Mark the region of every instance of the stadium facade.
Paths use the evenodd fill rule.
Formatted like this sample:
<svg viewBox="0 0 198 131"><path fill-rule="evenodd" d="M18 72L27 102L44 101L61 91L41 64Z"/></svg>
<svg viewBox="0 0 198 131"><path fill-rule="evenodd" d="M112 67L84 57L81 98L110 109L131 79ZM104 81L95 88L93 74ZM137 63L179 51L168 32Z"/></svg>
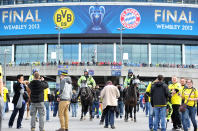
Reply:
<svg viewBox="0 0 198 131"><path fill-rule="evenodd" d="M182 77L190 77L188 70L197 71L196 66L198 63L198 8L197 1L172 1L173 3L168 3L171 1L156 1L166 3L152 3L153 1L118 2L114 1L108 2L92 2L80 1L70 2L62 0L58 0L57 3L46 3L51 1L43 0L39 1L35 0L20 0L10 1L2 0L0 8L0 63L9 63L14 69L16 65L29 65L33 63L43 63L43 65L55 63L63 63L70 66L78 65L83 66L91 64L93 66L93 71L101 69L96 66L107 65L111 65L117 61L116 67L125 64L122 68L118 67L123 73L115 72L122 76L126 75L126 70L132 66L137 66L144 72L144 66L148 67L153 66L192 68L186 70L187 75ZM8 71L8 79L16 75ZM79 72L72 75L75 77L81 75ZM171 71L165 74L179 74ZM106 76L105 72L104 74L98 74L98 76ZM50 75L53 76L59 75L58 73ZM45 73L46 77L51 73ZM121 83L124 80L117 80ZM145 73L141 73L143 78ZM198 79L194 75L193 79ZM147 74L146 78L150 78ZM113 76L111 74L107 76ZM155 77L151 75L150 77Z"/></svg>

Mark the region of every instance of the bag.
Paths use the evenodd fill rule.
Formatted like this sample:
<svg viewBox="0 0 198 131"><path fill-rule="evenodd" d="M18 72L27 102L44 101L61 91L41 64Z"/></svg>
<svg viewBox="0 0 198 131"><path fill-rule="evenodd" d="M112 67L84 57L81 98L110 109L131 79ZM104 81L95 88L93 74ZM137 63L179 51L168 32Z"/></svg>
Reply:
<svg viewBox="0 0 198 131"><path fill-rule="evenodd" d="M185 112L186 110L187 105L184 103L181 105L180 104L179 111L181 112Z"/></svg>
<svg viewBox="0 0 198 131"><path fill-rule="evenodd" d="M52 94L48 94L48 100L49 102L53 102L54 100L54 96Z"/></svg>
<svg viewBox="0 0 198 131"><path fill-rule="evenodd" d="M188 98L187 102L182 104L181 106L180 104L179 111L181 112L185 112L187 107L187 103L189 102L189 99L193 91L193 88Z"/></svg>
<svg viewBox="0 0 198 131"><path fill-rule="evenodd" d="M29 101L29 96L27 92L28 91L24 91L23 97L26 103L27 102Z"/></svg>
<svg viewBox="0 0 198 131"><path fill-rule="evenodd" d="M21 109L22 107L22 103L23 99L24 89L22 89L20 90L20 94L16 107L17 109Z"/></svg>
<svg viewBox="0 0 198 131"><path fill-rule="evenodd" d="M78 101L78 99L76 95L73 95L71 101L71 103L77 103Z"/></svg>

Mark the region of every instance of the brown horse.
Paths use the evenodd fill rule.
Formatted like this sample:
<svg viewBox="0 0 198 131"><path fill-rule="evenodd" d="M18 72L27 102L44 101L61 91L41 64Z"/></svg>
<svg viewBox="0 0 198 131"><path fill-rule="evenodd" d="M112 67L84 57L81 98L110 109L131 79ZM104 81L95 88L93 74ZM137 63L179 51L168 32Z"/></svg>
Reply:
<svg viewBox="0 0 198 131"><path fill-rule="evenodd" d="M27 81L25 81L26 88L28 95L29 98L27 104L26 102L27 108L27 114L25 119L28 120L30 117L30 97L31 91L29 87L28 88L29 82Z"/></svg>
<svg viewBox="0 0 198 131"><path fill-rule="evenodd" d="M128 115L130 112L130 116L132 119L132 112L134 108L134 122L136 122L136 107L138 98L137 93L137 89L139 82L140 84L139 76L137 77L134 76L134 79L132 79L129 87L125 89L124 90L124 94L123 92L124 96L125 112L125 122L129 121L128 120Z"/></svg>

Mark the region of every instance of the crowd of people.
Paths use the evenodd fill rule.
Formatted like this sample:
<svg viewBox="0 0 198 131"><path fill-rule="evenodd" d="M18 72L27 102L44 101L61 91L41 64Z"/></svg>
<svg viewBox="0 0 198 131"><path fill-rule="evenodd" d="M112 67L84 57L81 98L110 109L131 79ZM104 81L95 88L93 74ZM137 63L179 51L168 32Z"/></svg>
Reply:
<svg viewBox="0 0 198 131"><path fill-rule="evenodd" d="M198 68L198 65L190 64L176 64L160 63L154 64L150 63L152 64L144 63L136 63L130 62L132 63L127 62L121 63L123 62L73 62L75 61L71 62L64 62L58 61L60 62L55 61L51 61L52 62L33 62L29 63L31 62L25 63L27 62L22 62L18 64L10 63L6 65L9 66L58 66L56 65L65 66L67 65L72 66L122 66L122 65L130 67L156 67L173 68ZM1 62L0 64L1 66Z"/></svg>
<svg viewBox="0 0 198 131"><path fill-rule="evenodd" d="M194 129L194 131L197 131L197 123L195 117L196 119L197 106L198 94L197 89L193 87L193 83L192 79L188 79L182 78L180 79L180 83L178 82L178 78L175 76L172 77L172 84L168 85L163 82L163 78L164 79L162 75L158 75L157 79L148 85L147 90L146 88L146 93L149 97L150 104L149 105L149 127L151 131L153 131L151 130L157 131L158 128L161 128L161 131L166 131L166 126L167 122L169 122L170 118L171 118L173 125L173 130L179 130L183 129L185 131L189 131L190 129L190 121L191 119Z"/></svg>
<svg viewBox="0 0 198 131"><path fill-rule="evenodd" d="M99 119L101 114L100 124L105 123L104 128L109 128L109 124L112 129L115 129L115 116L122 119L124 114L124 102L125 90L130 86L134 79L133 71L129 69L123 85L114 86L111 81L107 81L105 86L103 89L98 86L92 76L90 76L87 69L84 70L84 74L80 77L77 83L79 87L79 90L74 90L72 86L72 80L67 72L62 72L60 76L60 87L56 89L51 95L48 84L43 77L39 74L38 70L34 69L33 70L32 74L26 82L22 74L17 75L17 82L13 84L14 96L12 102L15 105L11 115L7 126L12 129L15 118L18 114L17 124L16 128L21 130L23 117L26 109L27 112L26 119L31 119L30 125L31 131L36 131L36 121L39 121L39 131L45 131L44 125L45 121L50 121L50 106L53 111L53 117L59 116L60 124L60 128L55 131L69 131L69 111L71 107L72 117L77 117L77 112L79 100L79 93L81 92L81 88L84 87L91 90L93 97L91 117L95 117ZM173 125L173 130L179 130L190 131L190 119L195 131L197 131L197 123L195 118L197 110L198 93L197 89L193 87L193 81L190 79L181 78L179 84L177 76L172 76L172 83L168 85L164 82L164 78L162 75L158 75L155 81L149 83L146 89L146 92L140 95L137 87L137 96L138 100L137 105L137 110L139 110L139 105L145 112L145 116L148 116L149 121L148 126L151 131L157 131L160 127L161 131L166 131L168 121L172 121ZM0 79L0 131L2 127L2 121L4 117L4 113L9 110L7 104L10 100L9 94L7 89L3 83L2 79ZM82 86L83 83L87 84Z"/></svg>

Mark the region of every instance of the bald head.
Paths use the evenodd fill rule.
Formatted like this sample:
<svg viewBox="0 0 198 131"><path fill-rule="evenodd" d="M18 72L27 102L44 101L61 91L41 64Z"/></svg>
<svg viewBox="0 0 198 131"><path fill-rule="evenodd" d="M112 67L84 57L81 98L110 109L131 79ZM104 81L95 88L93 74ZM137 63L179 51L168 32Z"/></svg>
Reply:
<svg viewBox="0 0 198 131"><path fill-rule="evenodd" d="M177 77L175 76L172 77L172 82L173 84L177 83Z"/></svg>

